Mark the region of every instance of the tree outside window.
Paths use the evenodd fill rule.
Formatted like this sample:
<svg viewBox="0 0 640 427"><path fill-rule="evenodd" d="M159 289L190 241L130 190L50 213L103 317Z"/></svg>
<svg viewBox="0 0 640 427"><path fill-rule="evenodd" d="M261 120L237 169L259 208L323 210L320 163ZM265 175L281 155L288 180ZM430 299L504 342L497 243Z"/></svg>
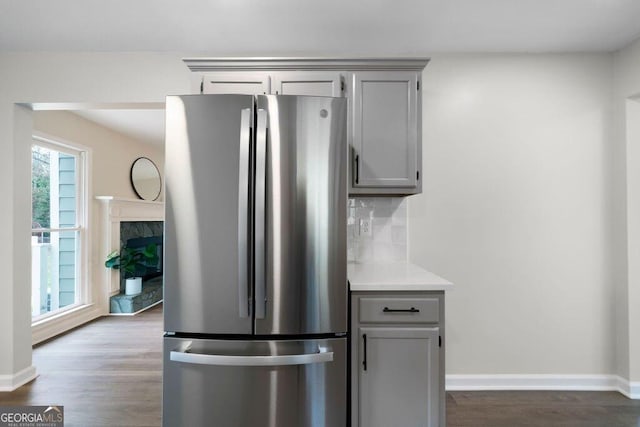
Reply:
<svg viewBox="0 0 640 427"><path fill-rule="evenodd" d="M31 238L32 256L32 317L37 320L48 314L76 305L78 301L78 291L81 218L78 207L81 200L80 183L82 164L82 153L65 147L58 148L49 142L45 144L36 143L32 147L32 234Z"/></svg>

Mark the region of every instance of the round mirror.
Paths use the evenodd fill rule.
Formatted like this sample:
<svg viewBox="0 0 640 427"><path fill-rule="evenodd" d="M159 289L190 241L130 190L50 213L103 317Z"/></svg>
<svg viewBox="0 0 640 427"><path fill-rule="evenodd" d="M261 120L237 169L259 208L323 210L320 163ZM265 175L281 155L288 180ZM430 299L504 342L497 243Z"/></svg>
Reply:
<svg viewBox="0 0 640 427"><path fill-rule="evenodd" d="M131 173L130 178L133 189L140 199L147 200L157 200L161 192L161 180L160 173L156 165L149 159L145 157L141 157L135 160L131 168Z"/></svg>

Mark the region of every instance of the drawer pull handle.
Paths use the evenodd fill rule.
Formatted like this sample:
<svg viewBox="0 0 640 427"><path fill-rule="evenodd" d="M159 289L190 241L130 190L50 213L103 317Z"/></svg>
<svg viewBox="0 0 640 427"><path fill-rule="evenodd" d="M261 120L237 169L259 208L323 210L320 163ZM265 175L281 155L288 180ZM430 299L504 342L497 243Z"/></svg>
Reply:
<svg viewBox="0 0 640 427"><path fill-rule="evenodd" d="M409 309L391 309L387 307L384 307L383 312L386 313L400 312L415 313L419 313L420 311L421 310L414 308L416 307L412 307Z"/></svg>

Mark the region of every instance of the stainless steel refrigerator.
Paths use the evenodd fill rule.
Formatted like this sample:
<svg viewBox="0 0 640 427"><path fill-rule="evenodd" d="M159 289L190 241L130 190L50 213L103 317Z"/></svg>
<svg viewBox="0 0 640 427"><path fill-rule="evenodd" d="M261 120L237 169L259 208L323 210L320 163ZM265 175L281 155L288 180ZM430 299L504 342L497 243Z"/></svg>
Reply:
<svg viewBox="0 0 640 427"><path fill-rule="evenodd" d="M347 426L347 378L346 175L346 100L342 98L262 95L187 95L167 97L166 112L164 303L163 427L262 427L332 427Z"/></svg>

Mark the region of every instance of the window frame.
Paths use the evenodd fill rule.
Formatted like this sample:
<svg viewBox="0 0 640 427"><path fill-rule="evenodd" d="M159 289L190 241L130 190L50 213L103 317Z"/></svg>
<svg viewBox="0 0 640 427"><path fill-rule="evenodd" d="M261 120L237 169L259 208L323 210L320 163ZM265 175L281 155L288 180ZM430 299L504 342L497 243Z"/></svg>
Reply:
<svg viewBox="0 0 640 427"><path fill-rule="evenodd" d="M89 255L90 244L89 221L89 188L90 148L79 144L70 142L58 137L34 131L32 135L30 147L37 146L74 156L76 160L76 222L74 227L54 227L35 229L32 226L30 236L34 231L49 232L58 232L73 231L77 232L76 254L76 265L75 302L54 311L31 317L32 327L45 324L83 308L93 304L91 288L89 281L90 274ZM32 278L29 282L32 287Z"/></svg>

